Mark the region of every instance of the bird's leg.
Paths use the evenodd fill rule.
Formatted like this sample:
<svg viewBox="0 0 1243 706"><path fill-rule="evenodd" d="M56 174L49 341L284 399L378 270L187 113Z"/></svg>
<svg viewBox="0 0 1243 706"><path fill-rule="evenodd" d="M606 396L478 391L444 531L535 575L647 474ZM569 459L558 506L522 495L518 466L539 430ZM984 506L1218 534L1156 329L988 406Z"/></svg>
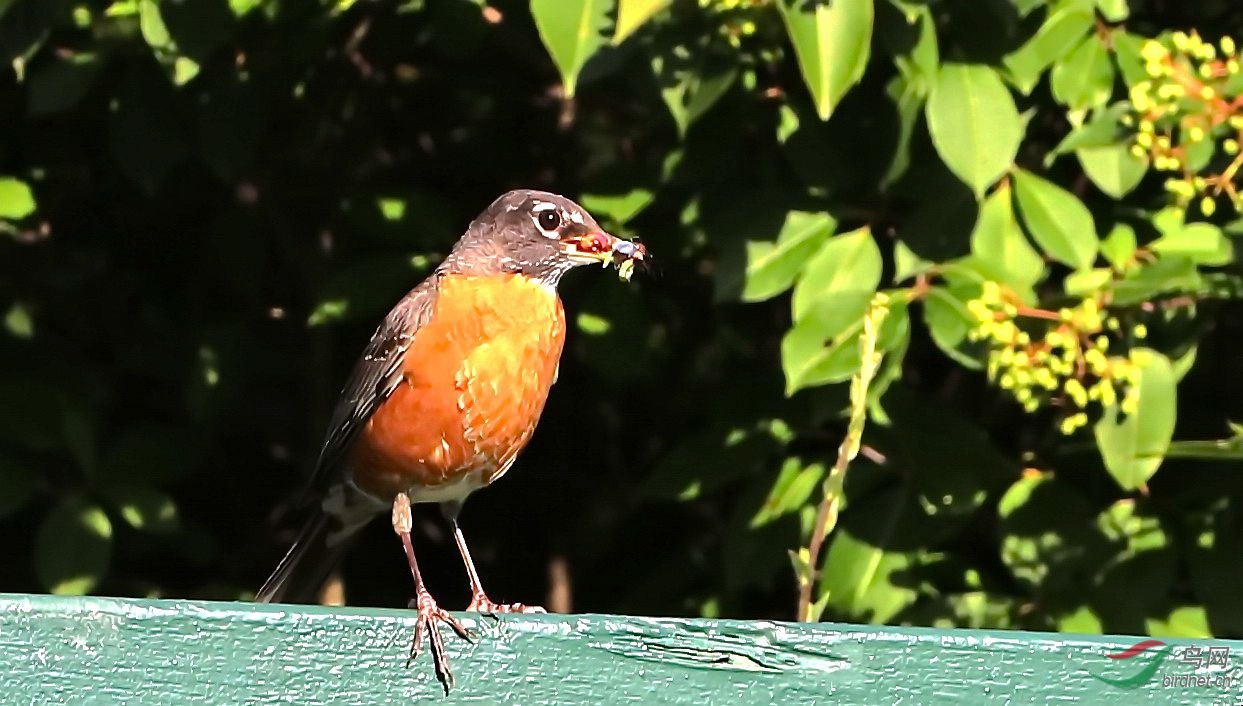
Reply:
<svg viewBox="0 0 1243 706"><path fill-rule="evenodd" d="M493 602L485 593L462 531L457 519L461 507L460 503L446 503L441 507L453 527L455 541L463 561L469 581L472 598L467 610L485 614L508 613L546 613L545 609L538 606L528 606L522 603L500 604Z"/></svg>
<svg viewBox="0 0 1243 706"><path fill-rule="evenodd" d="M414 636L407 665L415 659L421 651L425 631L429 635L436 672L447 694L455 681L449 667L442 637L437 627L437 621L446 623L460 637L469 641L470 635L457 619L447 612L440 608L425 586L416 560L411 537L412 515L409 497L401 492L394 500L392 514L393 529L402 542L415 585L416 596L409 607L418 608Z"/></svg>

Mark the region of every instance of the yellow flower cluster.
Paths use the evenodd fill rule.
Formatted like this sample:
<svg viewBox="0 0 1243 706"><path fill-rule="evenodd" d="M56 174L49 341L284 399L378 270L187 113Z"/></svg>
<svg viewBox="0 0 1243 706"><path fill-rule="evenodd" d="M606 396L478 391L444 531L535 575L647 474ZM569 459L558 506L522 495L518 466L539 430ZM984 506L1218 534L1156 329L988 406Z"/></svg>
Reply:
<svg viewBox="0 0 1243 706"><path fill-rule="evenodd" d="M1175 32L1160 40L1149 40L1142 47L1141 56L1148 78L1131 85L1129 95L1133 113L1123 121L1136 130L1131 151L1138 157L1149 157L1155 170L1173 173L1165 185L1178 204L1185 207L1195 201L1204 215L1211 216L1216 210L1219 198L1225 196L1237 211L1243 208L1234 179L1243 163L1240 144L1243 139L1243 105L1236 100L1243 86L1238 48L1231 37L1224 37L1216 44L1205 42L1194 32ZM1225 154L1233 161L1224 169L1210 173L1206 171L1215 154Z"/></svg>
<svg viewBox="0 0 1243 706"><path fill-rule="evenodd" d="M989 379L1008 392L1030 413L1050 404L1066 407L1060 425L1061 433L1069 435L1090 422L1090 415L1099 415L1100 410L1117 405L1125 413L1134 412L1138 401L1135 383L1139 368L1132 356L1111 355L1111 345L1121 332L1120 322L1102 309L1098 300L1090 296L1076 306L1056 312L1023 307L1015 295L996 282L984 282L981 296L966 304L976 323L969 333L969 340L986 342L989 347L987 370ZM1134 338L1144 338L1146 331L1141 323L1129 332Z"/></svg>

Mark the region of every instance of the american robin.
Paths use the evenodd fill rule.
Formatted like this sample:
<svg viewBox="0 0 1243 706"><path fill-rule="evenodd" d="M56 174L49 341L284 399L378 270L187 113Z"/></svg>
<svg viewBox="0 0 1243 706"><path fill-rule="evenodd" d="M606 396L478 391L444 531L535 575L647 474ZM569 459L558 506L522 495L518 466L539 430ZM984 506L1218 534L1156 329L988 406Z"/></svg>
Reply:
<svg viewBox="0 0 1243 706"><path fill-rule="evenodd" d="M430 635L435 666L447 689L452 681L436 622L443 622L464 638L468 636L460 622L440 607L423 584L411 539L411 503L439 503L453 530L473 595L467 610L485 612L543 612L539 607L496 603L486 596L457 519L464 500L470 493L493 483L507 472L532 435L556 376L565 334L564 310L555 290L562 276L576 265L616 263L625 278L646 253L641 245L608 235L582 207L561 195L520 189L500 196L472 223L436 271L402 298L380 324L348 379L335 408L310 487L314 515L256 597L263 602L311 601L349 538L378 514L391 509L392 525L403 546L414 581L417 616L412 658L420 652L425 632Z"/></svg>

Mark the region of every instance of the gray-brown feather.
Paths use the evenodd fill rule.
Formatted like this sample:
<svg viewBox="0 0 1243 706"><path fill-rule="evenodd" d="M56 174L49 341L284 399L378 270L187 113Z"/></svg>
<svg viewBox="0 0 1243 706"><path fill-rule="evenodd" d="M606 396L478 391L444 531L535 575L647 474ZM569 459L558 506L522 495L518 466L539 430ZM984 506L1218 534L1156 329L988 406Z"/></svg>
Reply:
<svg viewBox="0 0 1243 706"><path fill-rule="evenodd" d="M416 332L430 320L434 309L440 276L437 272L407 294L388 314L372 336L361 357L349 376L330 419L328 430L313 477L312 487L320 487L337 479L336 472L354 437L379 407L393 392L401 381L405 354Z"/></svg>

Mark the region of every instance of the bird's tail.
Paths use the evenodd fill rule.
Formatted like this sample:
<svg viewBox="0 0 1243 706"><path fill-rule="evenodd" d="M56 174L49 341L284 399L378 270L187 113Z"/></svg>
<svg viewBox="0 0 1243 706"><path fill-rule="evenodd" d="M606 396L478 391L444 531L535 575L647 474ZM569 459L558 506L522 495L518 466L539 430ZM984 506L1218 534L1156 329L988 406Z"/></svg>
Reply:
<svg viewBox="0 0 1243 706"><path fill-rule="evenodd" d="M338 484L330 489L323 502L315 505L312 516L306 523L292 546L257 593L255 601L267 603L316 603L323 584L352 538L383 506L350 486Z"/></svg>

